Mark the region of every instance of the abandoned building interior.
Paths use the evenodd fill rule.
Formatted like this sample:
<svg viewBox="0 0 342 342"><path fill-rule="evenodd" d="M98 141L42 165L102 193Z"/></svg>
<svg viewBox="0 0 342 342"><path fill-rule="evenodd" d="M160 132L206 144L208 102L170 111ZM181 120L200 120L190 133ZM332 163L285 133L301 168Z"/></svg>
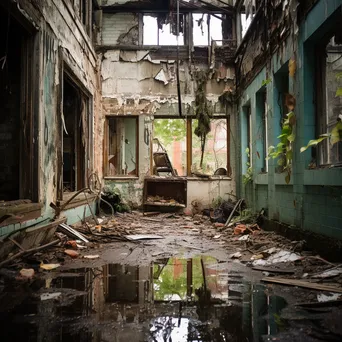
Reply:
<svg viewBox="0 0 342 342"><path fill-rule="evenodd" d="M341 260L342 222L342 0L3 0L0 4L0 103L0 298L25 291L12 303L5 301L0 317L13 332L19 324L25 328L7 339L17 341L26 330L28 341L49 340L111 341L144 341L290 341L342 340L342 329L333 323L341 319L342 267L334 263ZM282 318L284 307L289 317L298 317L294 307L300 297L302 308L326 308L324 303L331 304L320 319L321 330L308 323ZM84 318L84 328L60 321L77 315ZM36 308L34 320L22 322L22 318L31 315L32 302ZM94 327L92 318L106 326L102 332ZM55 317L60 323L45 327ZM121 328L105 325L112 320ZM8 285L19 281L14 290ZM35 285L38 280L46 285Z"/></svg>

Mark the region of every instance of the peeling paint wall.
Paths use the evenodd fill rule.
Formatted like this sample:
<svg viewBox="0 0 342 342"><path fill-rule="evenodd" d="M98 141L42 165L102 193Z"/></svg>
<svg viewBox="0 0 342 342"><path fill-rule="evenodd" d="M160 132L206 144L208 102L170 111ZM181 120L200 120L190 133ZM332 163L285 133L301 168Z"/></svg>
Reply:
<svg viewBox="0 0 342 342"><path fill-rule="evenodd" d="M19 224L0 227L0 236L18 228L28 226L54 216L54 212L50 207L51 202L56 203L57 195L57 152L61 147L58 137L58 121L60 117L60 99L62 72L62 66L67 67L83 89L89 96L91 100L91 114L94 118L88 118L94 123L90 133L94 138L94 147L99 152L93 153L95 162L91 161L94 166L90 171L97 171L102 177L102 153L102 139L97 139L102 132L102 122L99 117L101 96L100 95L99 61L92 44L92 39L79 19L70 1L59 1L55 0L37 1L20 0L11 2L16 6L23 21L27 21L29 25L34 26L36 30L33 34L34 44L34 52L39 72L36 76L39 84L39 97L34 105L35 113L38 117L37 140L39 155L39 201L42 205L41 217L33 221L29 221Z"/></svg>
<svg viewBox="0 0 342 342"><path fill-rule="evenodd" d="M177 66L176 59L176 46L164 46L152 48L142 46L140 40L142 24L142 15L138 13L105 12L105 6L113 5L117 1L107 1L102 3L103 7L103 17L101 45L97 48L101 59L102 99L102 117L104 125L106 116L125 115L134 115L139 116L139 172L138 179L124 180L113 177L106 177L105 184L111 187L119 188L127 202L142 205L142 189L144 176L151 174L151 144L144 143L144 131L147 129L152 139L153 119L159 117L179 117L178 107L177 84L176 70ZM180 60L179 75L183 117L194 115L194 107L195 93L197 85L192 76L195 70L208 70L209 78L206 87L206 98L212 104L214 115L233 115L234 109L233 105L223 105L218 98L228 89L233 89L235 81L235 70L233 60L232 46L219 48L212 53L210 68L208 64L208 54L212 49L207 47L195 48L191 53L185 46L180 46ZM231 191L235 191L234 182L224 180L219 191L214 191L216 195ZM213 185L207 186L209 182L203 188L207 192L205 201L208 203ZM203 191L200 196L204 196Z"/></svg>
<svg viewBox="0 0 342 342"><path fill-rule="evenodd" d="M322 70L317 70L317 48L322 49L322 37L331 35L331 30L337 27L338 33L341 20L342 1L309 0L303 1L291 0L285 1L267 0L251 24L250 33L246 35L238 50L237 63L237 70L239 102L237 130L238 140L236 152L238 156L238 172L241 176L238 181L238 195L245 198L252 209L257 212L264 208L269 219L286 224L293 228L297 228L339 239L342 238L341 194L342 190L342 169L336 165L319 165L318 151L308 150L302 153L300 149L312 139L318 139L319 123L316 117L322 115L316 106L321 101L325 91L317 87L317 76L321 77ZM292 150L290 179L286 178L287 173L281 171L279 158L267 160L267 172L259 168L260 140L267 138L268 146L277 146L280 142L280 137L285 116L291 110L282 111L283 104L281 99L282 93L291 94L294 98L296 103L293 110L296 119L294 128L295 138L291 146ZM251 142L252 179L247 185L243 185L242 178L247 168L246 163L247 159L245 151L249 133ZM261 108L266 111L267 125L264 133L260 133L260 109L258 103L259 92L265 92L267 104ZM251 127L249 131L246 117L246 108L250 109Z"/></svg>

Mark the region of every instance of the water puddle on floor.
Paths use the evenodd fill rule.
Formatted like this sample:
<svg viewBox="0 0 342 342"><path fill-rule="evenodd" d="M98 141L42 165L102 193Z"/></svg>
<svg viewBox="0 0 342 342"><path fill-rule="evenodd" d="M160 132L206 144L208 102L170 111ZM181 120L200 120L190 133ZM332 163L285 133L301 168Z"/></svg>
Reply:
<svg viewBox="0 0 342 342"><path fill-rule="evenodd" d="M261 341L262 337L276 334L281 327L280 311L287 305L284 299L268 293L267 288L260 284L246 281L241 274L232 270L231 264L221 263L209 256L201 256L190 259L172 258L160 260L144 267L110 264L102 267L70 270L60 273L51 273L51 277L46 278L25 298L19 299L18 295L12 309L2 318L2 341L131 341L165 342L208 341Z"/></svg>

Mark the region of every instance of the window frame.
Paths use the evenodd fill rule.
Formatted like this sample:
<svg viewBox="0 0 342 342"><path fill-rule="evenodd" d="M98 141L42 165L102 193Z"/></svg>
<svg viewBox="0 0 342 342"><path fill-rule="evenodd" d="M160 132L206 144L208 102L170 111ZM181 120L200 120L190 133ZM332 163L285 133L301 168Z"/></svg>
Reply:
<svg viewBox="0 0 342 342"><path fill-rule="evenodd" d="M85 101L87 114L86 113L88 139L87 140L87 145L84 149L84 158L83 163L84 167L83 174L83 181L80 182L86 187L90 173L93 168L93 96L77 77L69 66L61 48L59 52L60 60L60 76L59 74L60 85L58 92L57 121L57 132L58 130L57 139L57 201L63 201L64 194L75 193L80 190L77 186L74 192L64 192L63 181L63 133L64 129L63 124L63 90L65 78L67 78L69 83L78 90ZM77 177L78 169L75 173L75 177Z"/></svg>
<svg viewBox="0 0 342 342"><path fill-rule="evenodd" d="M184 178L199 178L192 174L193 154L193 138L192 134L193 122L197 118L194 116L187 116L186 118L182 117L168 116L154 116L155 120L161 119L165 119L186 120L186 162L187 176L178 176ZM211 178L219 177L220 178L225 178L230 179L231 174L230 147L230 116L224 115L213 115L212 120L220 120L224 119L226 124L227 132L226 146L227 152L227 164L225 167L227 171L227 174L223 176L221 175L211 175ZM151 148L150 160L152 161L150 166L151 172L152 175L153 165L153 148ZM202 177L198 179L203 179Z"/></svg>
<svg viewBox="0 0 342 342"><path fill-rule="evenodd" d="M316 68L315 77L315 95L316 99L315 110L315 133L317 137L323 134L328 133L327 112L326 74L326 58L327 60L326 48L330 41L336 34L335 30L331 30L325 34L318 44L315 45L315 64ZM317 148L312 148L311 156L316 160L316 164L318 168L334 165L338 167L342 167L342 159L334 163L329 159L329 147L330 141L327 139L318 144ZM319 94L323 94L320 97ZM326 158L323 156L326 155Z"/></svg>
<svg viewBox="0 0 342 342"><path fill-rule="evenodd" d="M103 143L104 141L103 150L103 173L105 179L135 179L139 177L139 150L140 145L139 136L139 115L106 115L105 117L104 138ZM125 119L130 119L134 118L136 121L136 159L136 170L135 175L109 175L108 168L109 138L109 119L119 119L121 118Z"/></svg>

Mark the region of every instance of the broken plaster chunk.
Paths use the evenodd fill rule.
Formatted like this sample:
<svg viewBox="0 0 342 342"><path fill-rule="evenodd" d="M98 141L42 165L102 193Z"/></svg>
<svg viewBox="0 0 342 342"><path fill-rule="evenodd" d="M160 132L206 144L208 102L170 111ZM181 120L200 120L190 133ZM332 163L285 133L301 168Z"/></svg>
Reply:
<svg viewBox="0 0 342 342"><path fill-rule="evenodd" d="M48 300L55 299L59 298L61 296L61 292L56 292L54 293L45 293L41 294L40 298L42 302L43 301Z"/></svg>
<svg viewBox="0 0 342 342"><path fill-rule="evenodd" d="M162 67L160 70L154 78L156 80L164 83L164 85L167 85L169 82L164 70L163 69Z"/></svg>
<svg viewBox="0 0 342 342"><path fill-rule="evenodd" d="M76 251L68 249L67 249L63 252L73 258L77 258L79 255L80 254Z"/></svg>
<svg viewBox="0 0 342 342"><path fill-rule="evenodd" d="M31 269L24 269L24 268L19 271L21 272L19 272L21 277L26 279L30 279L34 276L35 272L34 269L30 268Z"/></svg>
<svg viewBox="0 0 342 342"><path fill-rule="evenodd" d="M241 252L237 252L235 253L230 255L230 258L235 259L241 258L242 255Z"/></svg>

